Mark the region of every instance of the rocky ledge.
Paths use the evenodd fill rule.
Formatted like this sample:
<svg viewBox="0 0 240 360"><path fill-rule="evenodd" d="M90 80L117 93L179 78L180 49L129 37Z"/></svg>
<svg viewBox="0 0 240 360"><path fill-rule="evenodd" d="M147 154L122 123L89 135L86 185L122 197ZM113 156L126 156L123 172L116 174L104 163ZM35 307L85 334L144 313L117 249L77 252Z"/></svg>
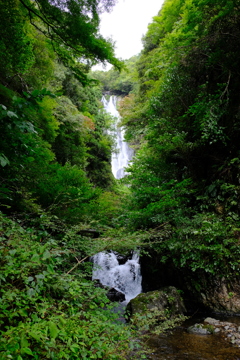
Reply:
<svg viewBox="0 0 240 360"><path fill-rule="evenodd" d="M205 319L203 323L199 324L193 324L195 325L189 327L188 330L189 333L201 335L208 335L220 333L224 336L225 340L229 341L230 342L234 345L238 347L240 347L240 327L236 324L229 322L222 321L212 318L209 317Z"/></svg>

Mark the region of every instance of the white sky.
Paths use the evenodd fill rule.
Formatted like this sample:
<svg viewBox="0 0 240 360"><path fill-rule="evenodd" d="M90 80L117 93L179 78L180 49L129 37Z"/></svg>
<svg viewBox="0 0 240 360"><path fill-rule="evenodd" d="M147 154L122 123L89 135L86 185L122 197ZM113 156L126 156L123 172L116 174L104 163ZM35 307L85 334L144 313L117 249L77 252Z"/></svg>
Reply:
<svg viewBox="0 0 240 360"><path fill-rule="evenodd" d="M117 58L128 59L134 55L137 55L142 49L142 44L141 40L142 36L146 34L148 24L152 22L152 18L157 15L162 5L164 0L118 0L118 2L110 13L104 13L101 17L100 32L105 38L110 37L115 41L115 53Z"/></svg>

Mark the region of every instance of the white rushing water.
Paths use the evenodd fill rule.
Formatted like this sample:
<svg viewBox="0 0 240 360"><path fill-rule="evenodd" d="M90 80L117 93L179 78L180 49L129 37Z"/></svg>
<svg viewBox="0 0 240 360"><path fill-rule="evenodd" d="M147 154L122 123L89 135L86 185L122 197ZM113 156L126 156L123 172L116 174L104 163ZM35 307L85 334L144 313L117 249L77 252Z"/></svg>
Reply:
<svg viewBox="0 0 240 360"><path fill-rule="evenodd" d="M125 294L126 302L128 302L133 298L137 296L142 291L141 283L142 279L140 271L139 256L137 252L134 252L131 259L127 260L124 264L119 264L116 253L112 252L101 252L93 256L94 266L92 279L98 279L102 284L115 289Z"/></svg>
<svg viewBox="0 0 240 360"><path fill-rule="evenodd" d="M93 256L94 267L93 268L93 273L92 280L98 279L100 283L121 292L125 295L126 303L127 303L133 298L137 296L142 291L141 283L142 279L140 271L139 256L137 252L134 252L131 259L127 260L124 264L119 264L117 254L113 252L101 252ZM118 126L120 120L120 116L116 108L117 102L117 96L110 96L109 101L104 97L102 98L102 102L106 111L110 114L115 117L116 121L114 125L113 135L115 136L116 142L116 153L112 154L111 162L113 175L117 179L123 178L126 174L125 168L127 167L133 156L133 151L124 140L124 129Z"/></svg>
<svg viewBox="0 0 240 360"><path fill-rule="evenodd" d="M116 142L116 152L112 154L111 162L113 175L117 179L123 178L126 174L125 168L127 167L133 156L134 152L128 145L124 140L124 129L118 126L120 119L120 115L117 109L117 96L110 96L108 101L103 95L102 102L106 111L110 114L115 117L116 121L114 125L114 131L113 135L115 136Z"/></svg>

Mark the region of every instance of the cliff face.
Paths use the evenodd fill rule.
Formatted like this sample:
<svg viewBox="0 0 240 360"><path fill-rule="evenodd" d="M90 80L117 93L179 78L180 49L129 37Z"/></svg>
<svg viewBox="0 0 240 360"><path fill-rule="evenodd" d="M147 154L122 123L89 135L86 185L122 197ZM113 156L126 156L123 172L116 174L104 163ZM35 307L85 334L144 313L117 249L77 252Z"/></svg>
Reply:
<svg viewBox="0 0 240 360"><path fill-rule="evenodd" d="M179 289L186 305L187 311L192 312L196 311L196 309L209 310L215 312L229 314L240 314L240 290L239 279L236 277L227 278L207 275L203 272L197 271L194 273L185 268L178 268L170 261L165 264L159 263L159 254L152 252L151 257L145 256L141 256L141 262L142 282L143 292L149 292L168 286L173 286Z"/></svg>

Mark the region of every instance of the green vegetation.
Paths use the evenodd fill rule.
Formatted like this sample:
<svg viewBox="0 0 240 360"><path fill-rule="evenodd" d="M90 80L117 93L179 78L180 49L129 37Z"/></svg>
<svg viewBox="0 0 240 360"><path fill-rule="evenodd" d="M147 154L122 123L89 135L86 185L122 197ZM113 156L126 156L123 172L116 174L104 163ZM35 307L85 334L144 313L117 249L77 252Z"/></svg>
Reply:
<svg viewBox="0 0 240 360"><path fill-rule="evenodd" d="M128 170L129 176L123 180L129 186L130 192L125 202L125 214L120 218L121 225L132 231L145 230L149 235L145 246L153 248L158 254L159 262L170 262L195 278L198 290L202 279L215 276L233 279L239 276L239 154L239 48L236 42L239 32L239 1L183 0L166 0L162 8L149 26L146 34L143 39L144 49L135 64L135 78L134 91L130 91L122 100L119 108L126 131L126 138L136 150L134 161ZM109 79L111 75L110 71L104 79ZM114 92L116 80L111 86Z"/></svg>
<svg viewBox="0 0 240 360"><path fill-rule="evenodd" d="M85 265L74 271L71 264L77 261L86 250L85 239L73 232L66 234L61 241L56 241L45 231L34 231L32 227L24 229L17 223L5 218L1 214L1 278L0 324L2 332L0 347L0 359L79 359L80 353L82 359L116 359L125 358L131 336L131 330L124 325L116 321L117 315L111 312L103 289L94 287L93 283L88 281L88 272Z"/></svg>
<svg viewBox="0 0 240 360"><path fill-rule="evenodd" d="M123 118L122 122L126 129L126 137L138 149L134 162L128 170L130 174L127 181L131 188L131 194L129 198L128 215L124 222L132 229L154 229L153 240L159 244L152 245L159 254L159 261L172 260L176 266L195 273L234 277L239 275L239 150L239 48L235 41L239 31L239 1L230 1L166 0L159 14L153 19L143 40L144 49L136 65L138 72L138 92L123 99L120 109Z"/></svg>
<svg viewBox="0 0 240 360"><path fill-rule="evenodd" d="M239 144L239 58L240 0L166 0L158 15L154 17L143 40L144 48L141 54L128 60L122 73L116 72L124 65L114 57L113 43L99 35L99 14L114 5L114 1L0 0L1 7L0 24L0 127L0 238L1 295L0 304L0 359L78 359L80 352L83 359L123 359L129 357L129 345L136 335L132 327L119 324L111 311L103 289L95 288L91 282L91 265L85 260L98 251L111 248L126 251L137 246L158 256L159 263L170 263L187 274L198 291L207 284L205 280L213 277L234 280L239 276L239 241L240 237L239 206L240 151ZM119 106L127 139L137 151L134 160L128 170L129 176L117 183L111 173L110 161L114 140L107 132L112 120L104 111L100 102L103 91L124 96ZM106 73L100 72L89 73L90 67L98 62L110 62L115 68ZM86 232L91 228L100 236L93 240ZM158 321L155 315L148 314L147 327L151 328L151 319ZM163 323L160 331L170 324ZM235 293L229 290L229 299Z"/></svg>
<svg viewBox="0 0 240 360"><path fill-rule="evenodd" d="M93 77L101 82L102 88L103 93L109 93L117 95L124 96L128 95L129 93L133 93L137 91L137 85L138 87L137 78L137 74L136 63L139 58L140 57L136 55L125 61L125 65L124 70L120 73L112 67L108 72L100 71L94 71L92 74Z"/></svg>
<svg viewBox="0 0 240 360"><path fill-rule="evenodd" d="M0 74L0 199L0 254L0 359L80 359L121 359L126 357L134 334L131 328L117 321L118 315L112 311L105 290L95 287L91 280L91 263L86 262L90 256L108 247L108 239L91 239L87 230L93 227L96 233L101 234L103 230L114 224L114 216L118 216L121 190L113 190L116 185L111 172L110 158L114 141L106 131L113 121L103 110L100 100L102 95L100 87L88 72L91 66L97 62L110 62L119 69L122 65L115 57L112 43L102 38L99 32L99 14L104 9L110 9L114 1L53 1L5 0L1 3L0 28L0 51L1 55Z"/></svg>

